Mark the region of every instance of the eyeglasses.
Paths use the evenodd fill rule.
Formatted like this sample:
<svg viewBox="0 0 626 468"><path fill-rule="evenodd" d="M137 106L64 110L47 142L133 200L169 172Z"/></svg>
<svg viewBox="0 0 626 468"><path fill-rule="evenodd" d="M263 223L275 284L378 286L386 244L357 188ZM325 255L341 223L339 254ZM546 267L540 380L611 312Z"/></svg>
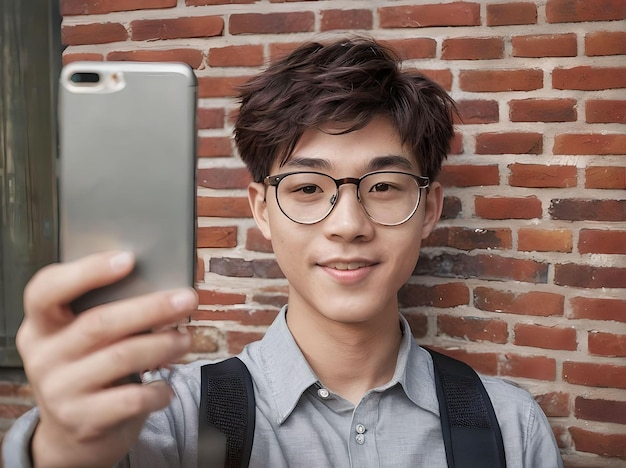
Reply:
<svg viewBox="0 0 626 468"><path fill-rule="evenodd" d="M336 205L339 197L339 186L353 183L357 189L357 198L369 218L380 225L393 226L403 224L413 216L420 204L421 190L429 187L429 178L399 171L378 171L369 173L359 178L345 178L335 179L326 174L317 172L293 172L269 176L264 179L265 186L274 186L277 203L283 213L291 220L300 224L315 224L326 218Z"/></svg>

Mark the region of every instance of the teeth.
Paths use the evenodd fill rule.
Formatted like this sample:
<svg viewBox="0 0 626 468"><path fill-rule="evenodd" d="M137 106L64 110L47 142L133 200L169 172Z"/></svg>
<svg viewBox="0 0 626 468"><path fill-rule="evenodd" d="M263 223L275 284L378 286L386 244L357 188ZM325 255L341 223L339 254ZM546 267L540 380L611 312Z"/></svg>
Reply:
<svg viewBox="0 0 626 468"><path fill-rule="evenodd" d="M367 266L363 263L337 263L332 265L330 265L334 268L340 270L353 270Z"/></svg>

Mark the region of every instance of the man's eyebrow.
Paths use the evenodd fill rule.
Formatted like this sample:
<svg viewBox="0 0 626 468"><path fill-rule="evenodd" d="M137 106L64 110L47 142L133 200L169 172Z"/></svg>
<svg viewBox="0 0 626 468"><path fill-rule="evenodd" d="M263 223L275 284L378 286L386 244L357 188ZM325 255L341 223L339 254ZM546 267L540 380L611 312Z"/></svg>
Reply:
<svg viewBox="0 0 626 468"><path fill-rule="evenodd" d="M322 170L330 170L332 167L329 161L325 159L318 158L298 157L291 157L284 165L284 167L304 168Z"/></svg>
<svg viewBox="0 0 626 468"><path fill-rule="evenodd" d="M415 169L414 168L410 160L405 157L398 155L386 155L372 158L368 163L367 168L368 172L380 170L387 169L392 167L410 171Z"/></svg>

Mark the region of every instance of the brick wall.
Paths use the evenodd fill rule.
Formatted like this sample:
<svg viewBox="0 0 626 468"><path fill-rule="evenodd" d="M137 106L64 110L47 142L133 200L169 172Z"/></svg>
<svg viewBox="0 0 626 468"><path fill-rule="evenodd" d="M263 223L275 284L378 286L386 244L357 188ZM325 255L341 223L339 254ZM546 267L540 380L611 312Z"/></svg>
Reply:
<svg viewBox="0 0 626 468"><path fill-rule="evenodd" d="M199 77L198 217L198 283L201 305L190 326L196 340L191 358L224 356L237 352L247 343L260 337L286 299L286 284L267 244L251 220L245 190L250 178L233 151L230 117L236 107L233 88L261 69L265 63L315 35L346 31L364 32L395 46L405 60L405 68L417 68L443 85L457 101L462 115L452 153L440 177L446 188L444 219L425 245L416 273L401 292L401 304L419 342L442 348L486 373L514 380L533 393L549 417L568 466L622 466L626 459L626 338L626 132L626 0L419 1L141 0L61 0L66 63L75 60L176 60L190 63ZM10 419L29 403L24 386L0 385L0 415Z"/></svg>

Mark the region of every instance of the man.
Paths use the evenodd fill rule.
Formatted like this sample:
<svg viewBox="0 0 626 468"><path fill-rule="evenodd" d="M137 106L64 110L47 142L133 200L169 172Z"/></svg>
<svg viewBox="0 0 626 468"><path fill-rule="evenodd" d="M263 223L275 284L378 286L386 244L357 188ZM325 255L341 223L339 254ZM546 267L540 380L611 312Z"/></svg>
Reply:
<svg viewBox="0 0 626 468"><path fill-rule="evenodd" d="M396 56L372 40L357 38L325 44L306 44L250 81L242 90L241 106L235 127L237 149L253 176L248 192L253 215L263 235L271 241L278 262L289 283L289 300L262 341L249 345L240 356L253 377L257 409L251 467L303 466L444 467L446 462L430 355L413 342L408 324L398 313L397 292L414 271L422 240L433 230L441 214L443 195L436 178L453 136L453 102L441 88L418 73L401 72ZM8 466L28 466L30 455L36 466L76 466L107 465L163 467L196 466L200 362L161 371L163 379L152 384L115 386L111 384L129 373L159 367L178 358L190 348L189 336L173 331L136 335L142 331L178 322L197 306L192 291L164 292L101 306L74 317L66 304L83 292L122 279L133 267L132 254L118 253L97 254L74 263L48 266L31 281L25 293L25 318L17 340L39 408L19 419L4 446ZM508 467L563 466L548 422L529 393L495 378L482 378L500 422Z"/></svg>

